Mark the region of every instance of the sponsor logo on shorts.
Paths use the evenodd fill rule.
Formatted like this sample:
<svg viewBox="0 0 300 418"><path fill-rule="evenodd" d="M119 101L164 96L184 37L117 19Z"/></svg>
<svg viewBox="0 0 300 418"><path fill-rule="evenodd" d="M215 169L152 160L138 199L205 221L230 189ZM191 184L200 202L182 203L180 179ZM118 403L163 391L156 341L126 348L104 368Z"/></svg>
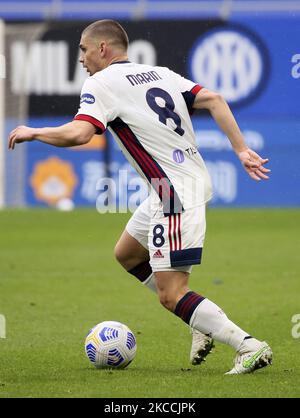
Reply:
<svg viewBox="0 0 300 418"><path fill-rule="evenodd" d="M153 258L164 258L164 256L160 250L158 250L154 253Z"/></svg>

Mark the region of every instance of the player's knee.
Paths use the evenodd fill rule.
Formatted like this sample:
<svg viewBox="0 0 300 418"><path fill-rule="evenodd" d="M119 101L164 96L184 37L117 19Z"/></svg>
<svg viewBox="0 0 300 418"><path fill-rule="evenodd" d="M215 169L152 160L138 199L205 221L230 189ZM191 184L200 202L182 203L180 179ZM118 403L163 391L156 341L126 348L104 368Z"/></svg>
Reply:
<svg viewBox="0 0 300 418"><path fill-rule="evenodd" d="M172 294L171 294L167 292L159 292L159 298L161 305L170 311L174 311L174 310L176 306L176 298L173 297Z"/></svg>
<svg viewBox="0 0 300 418"><path fill-rule="evenodd" d="M122 266L126 271L130 270L138 264L139 264L139 260L136 260L136 257L124 249L124 246L122 246L117 243L114 250L114 255L116 259Z"/></svg>
<svg viewBox="0 0 300 418"><path fill-rule="evenodd" d="M114 249L114 255L117 261L122 265L126 264L126 261L128 261L128 256L121 246L117 243Z"/></svg>

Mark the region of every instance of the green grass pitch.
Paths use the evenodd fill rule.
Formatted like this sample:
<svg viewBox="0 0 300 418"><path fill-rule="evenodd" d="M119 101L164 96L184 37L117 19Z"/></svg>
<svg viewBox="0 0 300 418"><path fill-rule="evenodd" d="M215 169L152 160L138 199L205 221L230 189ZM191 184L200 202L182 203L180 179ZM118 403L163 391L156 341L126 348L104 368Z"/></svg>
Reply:
<svg viewBox="0 0 300 418"><path fill-rule="evenodd" d="M127 215L100 215L94 210L76 210L70 213L62 213L48 210L0 211L0 314L5 315L7 323L7 339L0 339L0 397L98 397L102 398L127 397L143 398L168 397L300 397L300 338L292 338L292 316L300 313L300 230L300 210L225 210L209 209L208 214L208 229L202 264L194 269L190 282L191 288L208 297L222 307L231 319L257 338L267 340L274 350L274 365L250 375L236 376L223 376L231 367L235 352L231 348L218 343L204 365L197 367L189 366L190 337L188 326L160 306L155 295L122 270L113 257L113 247L128 219ZM127 370L103 371L94 369L85 357L84 340L89 328L104 320L118 320L127 324L136 333L138 348L137 357Z"/></svg>

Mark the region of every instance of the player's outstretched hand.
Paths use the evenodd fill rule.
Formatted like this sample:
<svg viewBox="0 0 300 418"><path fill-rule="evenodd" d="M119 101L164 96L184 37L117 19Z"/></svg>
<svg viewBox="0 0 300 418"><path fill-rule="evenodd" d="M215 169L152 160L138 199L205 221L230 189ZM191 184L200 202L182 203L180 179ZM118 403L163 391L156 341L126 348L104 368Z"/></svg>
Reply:
<svg viewBox="0 0 300 418"><path fill-rule="evenodd" d="M9 139L8 148L12 150L15 148L15 144L33 140L35 131L34 128L27 127L22 125L23 126L19 126L13 130L11 132L9 135Z"/></svg>
<svg viewBox="0 0 300 418"><path fill-rule="evenodd" d="M257 181L270 179L267 173L271 171L263 166L270 160L261 158L257 153L252 150L248 148L248 149L239 153L238 156L244 168L251 178Z"/></svg>

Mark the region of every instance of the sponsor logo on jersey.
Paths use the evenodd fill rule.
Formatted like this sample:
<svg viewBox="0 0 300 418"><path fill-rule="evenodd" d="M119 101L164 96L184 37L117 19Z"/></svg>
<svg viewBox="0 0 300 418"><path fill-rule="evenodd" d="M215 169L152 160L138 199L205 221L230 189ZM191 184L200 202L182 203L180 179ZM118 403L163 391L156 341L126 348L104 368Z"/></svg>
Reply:
<svg viewBox="0 0 300 418"><path fill-rule="evenodd" d="M177 149L178 150L173 151L173 160L177 163L183 163L185 158L184 159L184 154L181 150Z"/></svg>
<svg viewBox="0 0 300 418"><path fill-rule="evenodd" d="M194 155L198 154L198 152L197 148L193 147L190 147L186 149L185 150L189 156L193 157Z"/></svg>
<svg viewBox="0 0 300 418"><path fill-rule="evenodd" d="M254 34L247 29L234 26L225 26L207 32L197 40L191 52L189 60L189 69L191 78L197 82L201 82L206 88L219 92L229 104L240 104L249 100L257 96L262 90L267 79L269 63L268 52L261 40Z"/></svg>
<svg viewBox="0 0 300 418"><path fill-rule="evenodd" d="M80 103L82 104L83 103L91 104L95 103L95 98L92 94L86 93L82 95L80 99Z"/></svg>

